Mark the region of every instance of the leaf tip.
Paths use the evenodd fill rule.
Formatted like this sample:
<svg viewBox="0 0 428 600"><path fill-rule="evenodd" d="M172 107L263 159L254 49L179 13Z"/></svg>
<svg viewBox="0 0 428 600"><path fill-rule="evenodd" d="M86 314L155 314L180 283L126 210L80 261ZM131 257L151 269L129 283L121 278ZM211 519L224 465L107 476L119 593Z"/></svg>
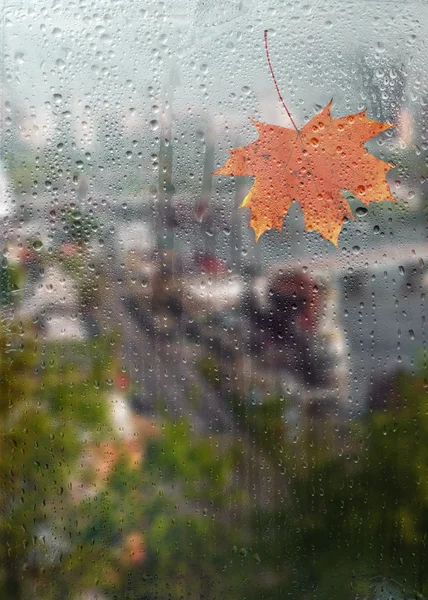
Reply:
<svg viewBox="0 0 428 600"><path fill-rule="evenodd" d="M255 242L257 243L263 233L263 231L261 231L255 227L253 226L255 225L248 225L253 229L255 236Z"/></svg>

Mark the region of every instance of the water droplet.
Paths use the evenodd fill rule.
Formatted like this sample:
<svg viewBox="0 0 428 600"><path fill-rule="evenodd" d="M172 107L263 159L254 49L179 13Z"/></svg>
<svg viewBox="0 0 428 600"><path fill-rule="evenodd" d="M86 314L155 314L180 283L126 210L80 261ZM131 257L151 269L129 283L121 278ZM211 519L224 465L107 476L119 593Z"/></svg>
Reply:
<svg viewBox="0 0 428 600"><path fill-rule="evenodd" d="M376 44L376 52L379 54L381 54L385 52L385 47L383 43L379 41Z"/></svg>
<svg viewBox="0 0 428 600"><path fill-rule="evenodd" d="M367 214L368 210L366 207L358 207L356 210L356 214L361 217L365 216Z"/></svg>
<svg viewBox="0 0 428 600"><path fill-rule="evenodd" d="M40 239L36 239L38 240L33 241L32 246L35 251L38 252L43 248L43 244L41 240Z"/></svg>

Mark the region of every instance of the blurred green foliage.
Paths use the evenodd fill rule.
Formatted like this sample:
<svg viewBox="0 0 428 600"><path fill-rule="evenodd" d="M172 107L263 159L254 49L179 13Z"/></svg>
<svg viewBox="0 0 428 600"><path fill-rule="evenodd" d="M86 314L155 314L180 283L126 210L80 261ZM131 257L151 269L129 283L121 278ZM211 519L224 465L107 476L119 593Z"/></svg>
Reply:
<svg viewBox="0 0 428 600"><path fill-rule="evenodd" d="M393 598L428 598L427 542L428 524L428 370L413 376L402 374L398 390L391 390L391 398L385 398L386 409L370 412L360 419L354 419L347 423L333 417L309 416L303 410L299 424L286 422L287 404L282 397L265 398L261 403L232 395L230 400L239 428L248 434L248 447L263 455L264 481L272 480L270 505L255 506L249 524L253 537L252 545L260 558L260 566L252 568L254 580L249 598L273 598L298 597L323 600L347 600L384 598L381 588L393 589ZM218 371L212 361L204 361L200 368L213 386L219 386ZM266 473L267 462L275 472Z"/></svg>
<svg viewBox="0 0 428 600"><path fill-rule="evenodd" d="M279 396L252 403L236 397L230 399L237 427L235 434L197 435L190 422L179 420L160 423L157 435L144 441L142 462L131 461L109 413L109 396L115 364L114 341L101 338L77 343L41 343L29 324L4 324L0 337L0 420L2 429L0 455L0 598L54 600L85 597L91 589L109 599L179 600L183 598L242 600L297 598L328 600L382 599L382 586L393 598L427 598L428 464L428 410L427 373L401 377L399 393L385 408L344 424L325 417L303 415L298 426L287 423L287 402ZM213 365L201 365L213 376L219 376ZM104 456L113 455L110 467Z"/></svg>
<svg viewBox="0 0 428 600"><path fill-rule="evenodd" d="M89 503L96 509L97 497L82 502L77 498L79 465L88 445L98 443L108 435L110 428L106 395L111 351L105 339L90 343L42 344L31 331L31 326L15 323L0 330L0 476L1 480L0 505L0 597L19 599L34 597L47 599L64 598L70 589L77 591L98 580L98 567L106 562L105 544L82 543L91 530Z"/></svg>
<svg viewBox="0 0 428 600"><path fill-rule="evenodd" d="M0 307L10 306L14 301L14 299L19 291L23 277L20 267L16 265L12 265L4 258L0 263Z"/></svg>

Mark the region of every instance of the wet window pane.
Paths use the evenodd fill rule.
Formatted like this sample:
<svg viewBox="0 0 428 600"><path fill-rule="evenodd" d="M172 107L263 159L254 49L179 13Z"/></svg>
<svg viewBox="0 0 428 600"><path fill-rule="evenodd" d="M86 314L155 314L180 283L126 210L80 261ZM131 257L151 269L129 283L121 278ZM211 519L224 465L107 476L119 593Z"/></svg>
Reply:
<svg viewBox="0 0 428 600"><path fill-rule="evenodd" d="M27 0L2 4L2 50L0 202L0 598L7 600L284 600L403 600L428 598L428 376L426 338L428 152L427 5L419 0L227 0L101 1Z"/></svg>

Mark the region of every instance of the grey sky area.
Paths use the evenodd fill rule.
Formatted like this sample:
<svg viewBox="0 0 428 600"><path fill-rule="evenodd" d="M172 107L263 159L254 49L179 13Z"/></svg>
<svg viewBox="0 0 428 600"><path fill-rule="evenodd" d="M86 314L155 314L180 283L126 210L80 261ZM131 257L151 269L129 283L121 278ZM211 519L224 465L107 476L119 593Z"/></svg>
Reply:
<svg viewBox="0 0 428 600"><path fill-rule="evenodd" d="M408 71L413 102L417 100L425 82L421 80L425 70L427 9L423 2L321 1L292 2L257 0L137 2L36 2L6 5L4 9L5 69L10 89L26 103L40 104L51 100L54 92L73 102L92 100L93 110L101 110L106 101L123 111L132 104L146 112L151 108L148 97L151 91L161 102L162 92L171 82L171 67L177 72L175 97L178 104L201 106L219 115L233 113L243 118L249 114L269 112L269 117L285 124L286 120L280 107L265 109L263 101L276 106L276 94L267 68L263 40L263 30L268 29L273 64L283 95L300 121L317 106L325 103L334 95L338 110L359 110L364 104L364 94L352 65L352 57L361 55L378 67L380 79L384 67L394 62L402 63Z"/></svg>

